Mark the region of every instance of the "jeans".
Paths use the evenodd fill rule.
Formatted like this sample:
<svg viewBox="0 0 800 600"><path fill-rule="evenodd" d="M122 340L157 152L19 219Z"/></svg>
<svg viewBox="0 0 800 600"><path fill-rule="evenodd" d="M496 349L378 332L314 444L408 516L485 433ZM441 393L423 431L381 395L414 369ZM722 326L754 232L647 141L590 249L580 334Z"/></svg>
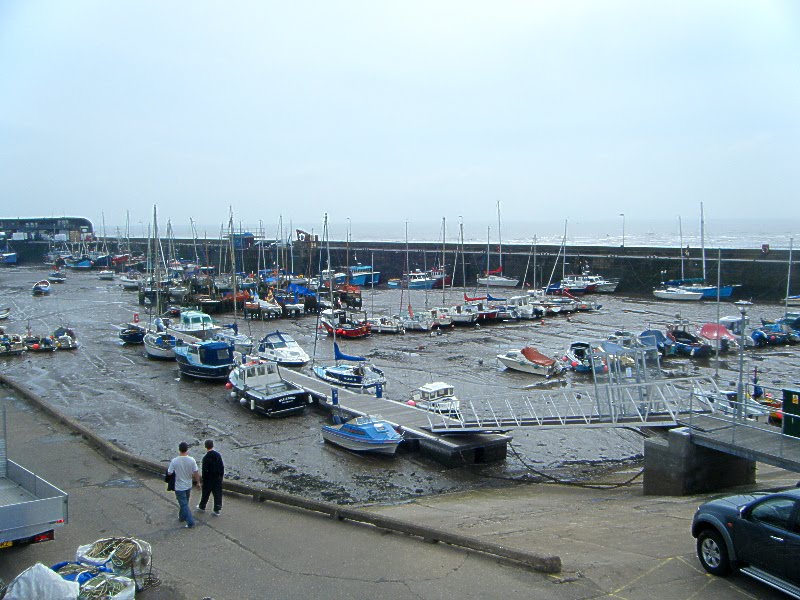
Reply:
<svg viewBox="0 0 800 600"><path fill-rule="evenodd" d="M191 489L181 491L175 491L175 495L179 506L179 521L185 521L190 527L194 526L194 521L192 513L189 507L189 501Z"/></svg>

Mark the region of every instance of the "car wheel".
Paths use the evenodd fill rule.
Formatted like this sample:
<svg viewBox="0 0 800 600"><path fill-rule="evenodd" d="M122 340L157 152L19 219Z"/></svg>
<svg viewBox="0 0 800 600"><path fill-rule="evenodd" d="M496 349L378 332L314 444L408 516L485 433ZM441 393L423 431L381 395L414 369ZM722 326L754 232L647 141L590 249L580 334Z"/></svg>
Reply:
<svg viewBox="0 0 800 600"><path fill-rule="evenodd" d="M727 574L731 571L731 566L726 545L719 533L710 529L706 529L700 533L697 539L697 551L698 557L704 569L711 574L722 576Z"/></svg>

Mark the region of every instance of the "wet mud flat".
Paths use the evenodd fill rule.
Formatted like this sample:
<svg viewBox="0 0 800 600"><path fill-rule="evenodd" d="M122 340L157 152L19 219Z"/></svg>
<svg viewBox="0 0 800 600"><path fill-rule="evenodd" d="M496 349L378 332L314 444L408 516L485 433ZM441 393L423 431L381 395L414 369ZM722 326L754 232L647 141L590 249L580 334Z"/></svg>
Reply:
<svg viewBox="0 0 800 600"><path fill-rule="evenodd" d="M0 307L12 307L11 317L0 324L10 332L50 333L59 326L73 327L82 346L76 351L0 358L2 372L34 390L51 403L125 449L151 459L167 461L176 453L177 442L187 440L196 459L203 455L202 440L213 437L224 457L229 477L309 497L340 503L394 502L437 493L509 485L528 480L624 480L637 472L646 433L633 428L585 429L521 429L513 431L507 460L500 463L447 467L417 454L400 451L395 458L356 455L322 442L320 428L329 415L310 407L304 415L272 420L254 415L234 401L224 386L180 378L176 363L147 360L141 346L123 346L117 335L120 325L131 321L135 312L143 322L149 318L136 293L123 290L116 282L99 280L96 273L69 272L65 284L54 285L50 297L32 297L31 286L48 273L42 269L28 267L0 270ZM501 369L494 356L506 350L532 345L554 358L561 357L573 340L601 340L617 330L662 329L678 315L696 324L739 313L733 303L672 303L597 294L592 298L603 305L599 311L547 318L540 321L513 321L478 327L448 329L438 334L374 335L366 339L341 341L343 352L365 356L388 375L386 397L405 401L416 387L433 380L452 383L462 401L503 403L545 390L590 388L590 378L569 372L554 382ZM238 319L239 329L257 340L275 328L290 334L319 362L333 359L332 339L318 331L315 314L297 318L260 321ZM366 312L396 314L410 305L415 309L458 303L463 292L376 290L364 289L363 298ZM790 384L795 378L799 347L780 347L747 351L745 369L748 376L756 365L763 385ZM674 374L717 374L720 387L734 386L738 378L738 356L699 361L669 357L661 365ZM754 305L749 308L752 323L781 315L782 306ZM214 316L220 323L233 322L234 314ZM310 374L310 365L300 370Z"/></svg>

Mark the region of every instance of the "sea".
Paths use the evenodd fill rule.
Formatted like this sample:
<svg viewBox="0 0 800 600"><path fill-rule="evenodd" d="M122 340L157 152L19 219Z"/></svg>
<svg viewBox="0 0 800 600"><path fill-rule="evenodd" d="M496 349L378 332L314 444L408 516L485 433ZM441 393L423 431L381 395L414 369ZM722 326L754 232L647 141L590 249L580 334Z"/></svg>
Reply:
<svg viewBox="0 0 800 600"><path fill-rule="evenodd" d="M800 243L800 221L792 219L762 218L756 221L748 219L707 219L702 227L700 221L674 218L655 220L623 219L620 215L612 219L590 220L575 219L564 221L519 219L507 215L499 225L488 217L486 221L466 221L457 217L428 220L373 222L344 219L329 221L329 239L333 242L342 242L349 239L355 242L444 242L449 245L459 243L463 230L463 239L466 244L487 243L494 248L498 243L521 245L560 245L565 239L568 246L653 247L668 247L760 249L766 244L772 249L788 249L795 239ZM284 226L238 221L235 226L237 232L249 232L265 239L297 239L294 234L297 230L322 236L323 224L298 221ZM195 228L198 238L216 239L227 229L219 224L197 224ZM194 235L189 224L171 223L175 238L191 239ZM147 237L146 226L140 223L130 231L131 237ZM124 227L108 227L108 231L124 231Z"/></svg>

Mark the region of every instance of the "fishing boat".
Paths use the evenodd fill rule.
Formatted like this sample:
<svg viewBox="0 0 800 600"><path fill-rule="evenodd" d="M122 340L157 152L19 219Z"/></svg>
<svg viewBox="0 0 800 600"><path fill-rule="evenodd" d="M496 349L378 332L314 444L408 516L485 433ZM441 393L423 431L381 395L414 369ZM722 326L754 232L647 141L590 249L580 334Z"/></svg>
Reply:
<svg viewBox="0 0 800 600"><path fill-rule="evenodd" d="M20 355L26 351L26 347L19 334L14 334L0 333L0 355L5 355L9 356L16 355Z"/></svg>
<svg viewBox="0 0 800 600"><path fill-rule="evenodd" d="M565 367L573 370L578 373L593 373L598 374L607 372L608 368L604 361L603 357L593 349L590 343L583 341L576 341L571 343L568 349L562 359Z"/></svg>
<svg viewBox="0 0 800 600"><path fill-rule="evenodd" d="M496 356L497 360L508 369L519 371L548 378L555 376L561 373L562 369L561 365L555 360L546 356L531 346L527 346L519 350L511 350Z"/></svg>
<svg viewBox="0 0 800 600"><path fill-rule="evenodd" d="M178 321L169 325L167 329L168 332L180 334L187 334L202 340L210 339L223 328L215 324L210 316L206 312L192 310L181 311Z"/></svg>
<svg viewBox="0 0 800 600"><path fill-rule="evenodd" d="M437 283L437 279L428 271L416 270L412 272L403 274L402 278L398 279L394 278L387 282L388 287L393 288L413 289L422 290L428 290L433 289L435 284Z"/></svg>
<svg viewBox="0 0 800 600"><path fill-rule="evenodd" d="M396 431L392 424L376 416L365 415L356 417L348 421L331 425L323 425L321 430L322 436L325 441L355 452L365 452L389 455L394 455L403 439L402 435Z"/></svg>
<svg viewBox="0 0 800 600"><path fill-rule="evenodd" d="M294 339L289 335L280 331L275 331L264 336L258 344L256 351L258 356L262 359L272 361L281 365L296 367L303 366L309 362L310 357Z"/></svg>
<svg viewBox="0 0 800 600"><path fill-rule="evenodd" d="M432 412L459 417L460 403L459 399L455 395L453 386L444 382L439 381L424 384L412 392L409 405Z"/></svg>
<svg viewBox="0 0 800 600"><path fill-rule="evenodd" d="M334 335L347 338L362 338L370 335L370 326L365 313L355 313L346 311L343 309L325 309L320 314L320 323L329 335Z"/></svg>
<svg viewBox="0 0 800 600"><path fill-rule="evenodd" d="M239 400L240 405L248 407L252 411L267 417L279 417L302 413L310 400L308 393L302 388L282 378L279 365L272 361L258 359L235 366L229 375L229 382L225 385L231 392L231 397Z"/></svg>
<svg viewBox="0 0 800 600"><path fill-rule="evenodd" d="M49 280L41 280L33 285L32 290L32 296L38 296L49 295L51 289L51 285Z"/></svg>
<svg viewBox="0 0 800 600"><path fill-rule="evenodd" d="M359 265L361 264L349 267L348 272L348 278L350 283L357 286L378 285L380 282L380 272L374 270L372 265Z"/></svg>
<svg viewBox="0 0 800 600"><path fill-rule="evenodd" d="M784 345L795 344L800 342L800 336L795 332L778 324L767 324L755 329L749 334L756 347Z"/></svg>
<svg viewBox="0 0 800 600"><path fill-rule="evenodd" d="M174 350L181 376L186 376L209 381L223 381L227 380L230 372L235 366L233 351L233 346L219 341L206 340L198 343L176 346Z"/></svg>
<svg viewBox="0 0 800 600"><path fill-rule="evenodd" d="M687 289L680 287L666 287L662 288L654 289L653 293L656 298L664 300L689 301L697 301L703 299L703 292Z"/></svg>
<svg viewBox="0 0 800 600"><path fill-rule="evenodd" d="M57 350L57 343L54 337L50 336L33 334L29 329L26 334L21 337L23 343L28 352L53 352Z"/></svg>
<svg viewBox="0 0 800 600"><path fill-rule="evenodd" d="M358 356L344 354L340 349L338 343L334 342L334 354L335 364L326 366L318 365L312 368L317 377L331 384L349 388L358 388L364 390L386 385L386 378L383 371L369 364L366 358ZM343 363L339 361L348 361Z"/></svg>

